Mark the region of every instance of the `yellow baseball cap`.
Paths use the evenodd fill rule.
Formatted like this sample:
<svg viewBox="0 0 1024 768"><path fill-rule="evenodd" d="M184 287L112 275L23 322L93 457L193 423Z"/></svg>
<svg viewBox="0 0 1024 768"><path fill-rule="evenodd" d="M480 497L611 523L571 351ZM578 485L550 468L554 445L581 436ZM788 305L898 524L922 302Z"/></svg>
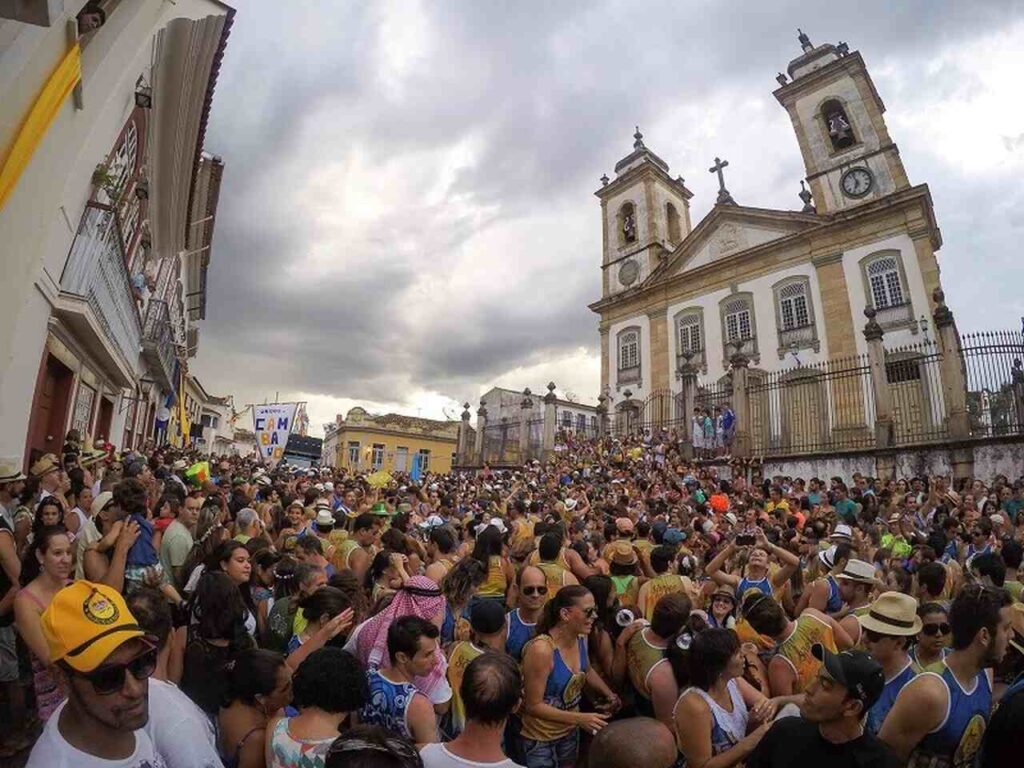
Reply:
<svg viewBox="0 0 1024 768"><path fill-rule="evenodd" d="M79 672L91 672L101 665L115 650L129 640L145 635L128 608L121 594L109 586L82 580L76 581L60 590L41 616L42 630L49 647L51 662L62 661Z"/></svg>

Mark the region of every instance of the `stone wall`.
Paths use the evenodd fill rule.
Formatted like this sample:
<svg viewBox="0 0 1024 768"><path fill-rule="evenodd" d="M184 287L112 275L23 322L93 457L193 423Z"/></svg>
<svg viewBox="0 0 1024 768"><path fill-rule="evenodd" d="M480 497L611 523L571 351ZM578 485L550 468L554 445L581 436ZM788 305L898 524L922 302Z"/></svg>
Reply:
<svg viewBox="0 0 1024 768"><path fill-rule="evenodd" d="M780 475L807 479L814 477L825 479L835 476L848 479L856 472L875 477L878 472L877 452L865 452L795 457L787 459L767 460L762 464L765 477ZM989 481L1000 473L1012 480L1024 476L1024 438L995 442L977 442L967 446L972 452L974 463L973 476L984 481ZM895 474L896 478L929 475L952 476L952 446L943 446L895 452Z"/></svg>

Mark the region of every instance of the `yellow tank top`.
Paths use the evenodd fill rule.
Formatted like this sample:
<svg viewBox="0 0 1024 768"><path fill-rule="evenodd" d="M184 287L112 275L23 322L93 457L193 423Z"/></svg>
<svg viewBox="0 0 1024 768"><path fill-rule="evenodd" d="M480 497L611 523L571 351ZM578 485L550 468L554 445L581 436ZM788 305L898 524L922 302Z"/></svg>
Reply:
<svg viewBox="0 0 1024 768"><path fill-rule="evenodd" d="M483 597L504 597L506 593L508 584L502 564L502 559L498 556L493 556L489 558L487 578L478 591L478 596Z"/></svg>
<svg viewBox="0 0 1024 768"><path fill-rule="evenodd" d="M543 699L546 704L565 711L578 711L585 681L588 664L586 638L581 636L577 641L580 659L580 671L574 673L564 661L560 651L548 635L538 635L524 646L523 655L524 659L531 644L539 642L549 643L553 650L553 666L546 681ZM543 719L527 713L522 714L522 737L537 741L550 742L561 738L573 732L578 726Z"/></svg>
<svg viewBox="0 0 1024 768"><path fill-rule="evenodd" d="M812 654L811 647L816 643L821 643L830 653L836 653L837 649L831 625L811 614L803 613L796 620L796 625L791 635L781 642L776 653L786 660L796 673L796 680L793 693L802 693L813 679L817 677L821 664Z"/></svg>
<svg viewBox="0 0 1024 768"><path fill-rule="evenodd" d="M350 569L349 558L351 554L359 545L354 539L346 539L339 544L336 548L332 562L336 570L340 571Z"/></svg>
<svg viewBox="0 0 1024 768"><path fill-rule="evenodd" d="M569 565L565 556L565 549L563 548L560 552L555 562L564 569L569 570ZM528 564L536 566L539 566L541 559L540 561L539 551L535 549L530 555L528 559Z"/></svg>
<svg viewBox="0 0 1024 768"><path fill-rule="evenodd" d="M627 646L627 669L630 680L637 693L649 700L651 696L648 680L651 672L658 663L666 661L664 648L652 645L646 636L649 630L645 629L633 635Z"/></svg>
<svg viewBox="0 0 1024 768"><path fill-rule="evenodd" d="M565 577L566 569L556 563L541 562L536 566L544 573L548 590L545 601L545 603L552 598L565 583Z"/></svg>
<svg viewBox="0 0 1024 768"><path fill-rule="evenodd" d="M451 716L451 729L453 734L458 734L464 729L466 720L465 704L460 695L460 687L467 667L469 663L484 653L483 649L478 648L468 641L464 641L454 644L450 651L448 660L447 679L452 691Z"/></svg>
<svg viewBox="0 0 1024 768"><path fill-rule="evenodd" d="M685 591L685 584L682 577L669 573L664 573L650 580L642 589L646 590L645 595L644 616L648 621L652 619L655 607L661 598L671 594Z"/></svg>
<svg viewBox="0 0 1024 768"><path fill-rule="evenodd" d="M520 542L534 537L534 523L526 518L519 518L512 523L512 530L509 542L510 546L514 546Z"/></svg>

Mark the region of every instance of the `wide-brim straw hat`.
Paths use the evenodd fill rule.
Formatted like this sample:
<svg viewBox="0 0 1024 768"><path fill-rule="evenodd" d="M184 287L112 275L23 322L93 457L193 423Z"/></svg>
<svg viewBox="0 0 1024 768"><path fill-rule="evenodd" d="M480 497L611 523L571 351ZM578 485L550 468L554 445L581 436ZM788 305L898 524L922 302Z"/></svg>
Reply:
<svg viewBox="0 0 1024 768"><path fill-rule="evenodd" d="M922 621L917 614L918 605L917 600L907 594L892 591L881 594L870 606L867 613L858 618L863 629L889 636L915 636L921 631Z"/></svg>

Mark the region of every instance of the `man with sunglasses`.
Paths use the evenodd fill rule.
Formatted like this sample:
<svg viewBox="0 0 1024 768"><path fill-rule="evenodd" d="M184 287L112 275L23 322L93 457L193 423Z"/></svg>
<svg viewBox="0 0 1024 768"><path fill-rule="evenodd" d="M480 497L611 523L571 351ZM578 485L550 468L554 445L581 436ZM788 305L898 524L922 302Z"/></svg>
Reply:
<svg viewBox="0 0 1024 768"><path fill-rule="evenodd" d="M866 726L870 732L877 734L900 692L915 676L912 661L907 652L909 644L922 628L922 620L917 614L917 601L909 595L896 592L885 592L871 604L866 614L858 617L862 628L861 641L865 649L882 667L885 678L885 686L877 702L869 709Z"/></svg>
<svg viewBox="0 0 1024 768"><path fill-rule="evenodd" d="M77 581L59 591L41 617L42 630L50 651L50 661L62 674L68 697L53 713L29 757L28 768L166 768L166 762L156 751L144 729L149 717L148 682L157 664L157 648L143 632L120 594L106 585Z"/></svg>
<svg viewBox="0 0 1024 768"><path fill-rule="evenodd" d="M964 588L953 602L949 613L953 650L947 657L941 674L926 672L918 675L902 689L883 724L878 736L911 765L974 765L993 705L991 668L1001 661L1007 650L1011 621L1011 598L1001 589L972 584Z"/></svg>
<svg viewBox="0 0 1024 768"><path fill-rule="evenodd" d="M521 661L523 647L534 636L536 625L551 594L548 587L545 573L537 566L527 565L520 571L517 582L518 607L508 613L508 632L505 649L517 662Z"/></svg>

